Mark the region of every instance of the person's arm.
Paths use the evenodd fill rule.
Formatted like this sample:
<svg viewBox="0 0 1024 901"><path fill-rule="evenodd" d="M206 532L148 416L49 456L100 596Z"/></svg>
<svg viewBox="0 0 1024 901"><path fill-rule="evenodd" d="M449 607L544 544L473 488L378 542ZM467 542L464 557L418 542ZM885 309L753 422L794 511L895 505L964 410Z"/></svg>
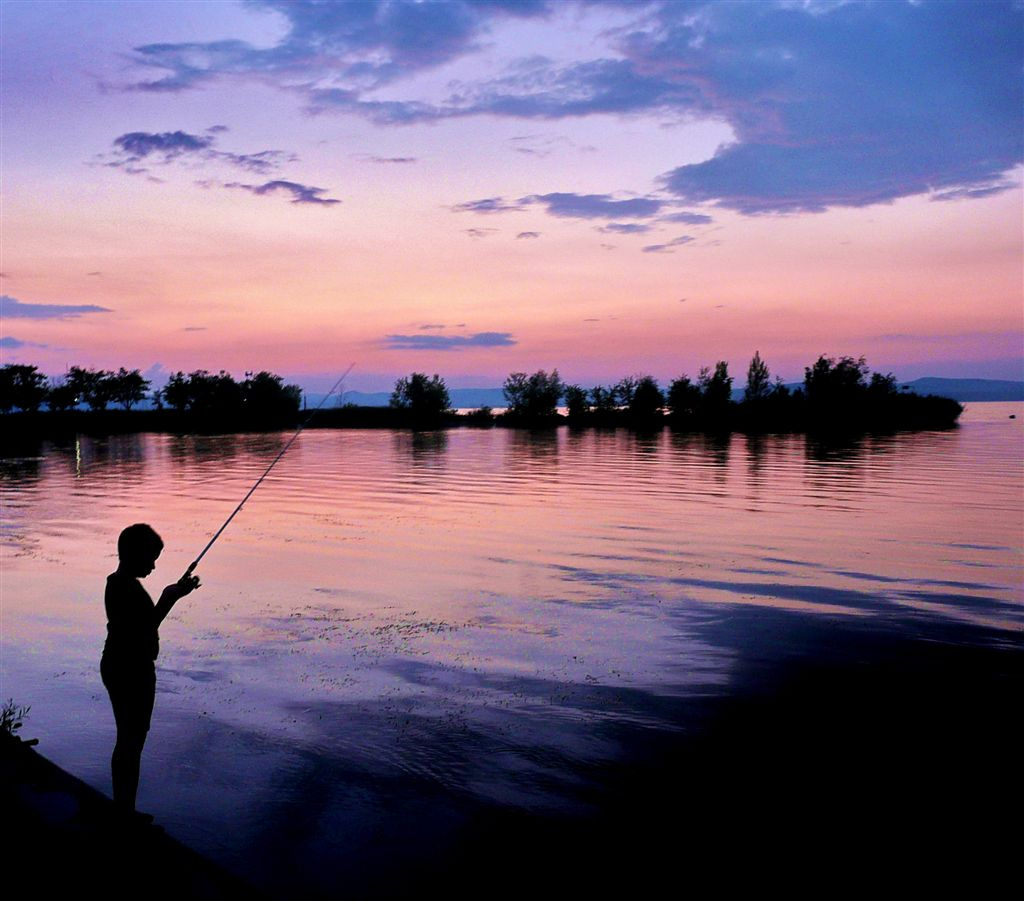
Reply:
<svg viewBox="0 0 1024 901"><path fill-rule="evenodd" d="M196 576L187 574L176 582L165 587L155 607L156 624L159 626L177 601L190 593L200 586L200 579Z"/></svg>

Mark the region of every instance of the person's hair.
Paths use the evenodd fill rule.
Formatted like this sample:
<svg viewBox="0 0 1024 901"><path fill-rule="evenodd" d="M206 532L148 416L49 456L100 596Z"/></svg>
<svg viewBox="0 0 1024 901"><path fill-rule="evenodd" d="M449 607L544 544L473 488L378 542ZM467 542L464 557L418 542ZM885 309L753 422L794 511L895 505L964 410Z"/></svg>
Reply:
<svg viewBox="0 0 1024 901"><path fill-rule="evenodd" d="M151 554L158 554L164 547L163 541L153 528L147 524L137 523L125 528L119 535L117 547L119 559L134 559Z"/></svg>

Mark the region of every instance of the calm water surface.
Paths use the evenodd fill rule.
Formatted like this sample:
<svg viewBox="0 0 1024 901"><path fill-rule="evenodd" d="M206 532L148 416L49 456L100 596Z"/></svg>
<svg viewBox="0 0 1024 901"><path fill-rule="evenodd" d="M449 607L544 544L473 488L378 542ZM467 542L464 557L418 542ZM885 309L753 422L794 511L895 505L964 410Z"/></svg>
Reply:
<svg viewBox="0 0 1024 901"><path fill-rule="evenodd" d="M994 648L1019 646L1022 605L1022 405L976 405L957 430L870 438L832 448L799 436L722 438L598 431L305 432L202 562L203 589L181 602L162 629L157 710L143 766L140 808L154 812L172 834L276 892L299 885L303 894L379 886L383 867L411 868L448 850L454 836L481 808L573 817L598 806L607 772L665 736L699 733L708 700L743 693L795 658L827 659L843 635L895 635ZM204 437L137 435L42 446L37 455L3 460L2 697L33 705L25 730L49 757L107 793L113 722L97 670L104 634L102 592L121 527L147 520L165 537L166 551L146 584L152 594L178 577L289 436L263 434Z"/></svg>

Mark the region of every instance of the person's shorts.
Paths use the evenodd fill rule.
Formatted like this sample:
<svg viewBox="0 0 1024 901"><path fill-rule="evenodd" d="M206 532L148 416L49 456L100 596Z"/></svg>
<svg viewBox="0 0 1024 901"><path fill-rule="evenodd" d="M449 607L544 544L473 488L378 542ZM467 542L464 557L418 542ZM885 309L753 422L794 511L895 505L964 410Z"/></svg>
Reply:
<svg viewBox="0 0 1024 901"><path fill-rule="evenodd" d="M102 680L110 698L118 731L144 733L149 731L154 704L156 679L154 664L150 661L121 661L103 656L100 668Z"/></svg>

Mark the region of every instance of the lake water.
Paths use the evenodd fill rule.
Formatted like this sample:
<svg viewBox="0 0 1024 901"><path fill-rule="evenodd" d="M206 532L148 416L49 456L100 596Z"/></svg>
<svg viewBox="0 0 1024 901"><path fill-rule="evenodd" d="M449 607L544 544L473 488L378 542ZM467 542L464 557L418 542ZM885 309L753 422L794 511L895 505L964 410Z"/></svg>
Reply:
<svg viewBox="0 0 1024 901"><path fill-rule="evenodd" d="M813 766L797 762L794 741L852 731L908 753L951 728L948 715L971 718L982 760L998 762L1019 752L1000 706L1021 684L1024 404L974 404L957 430L881 436L833 447L798 436L728 437L589 431L458 430L434 433L304 431L201 564L202 589L181 602L161 630L157 708L144 759L139 802L175 836L279 896L407 894L417 885L444 882L450 895L473 894L452 870L526 882L553 846L592 849L596 829L621 852L662 791L671 810L689 804L720 827L724 803L789 805L747 773L742 801L695 772L734 764L737 748L799 782L808 772L835 788L835 772L856 763L847 738L817 752ZM165 538L166 550L146 585L153 595L181 573L290 436L274 434L192 437L146 434L41 445L37 454L3 461L2 696L33 707L22 734L39 737L41 752L108 794L113 721L97 669L104 635L103 578L116 567L115 536L129 522L149 521ZM869 784L889 798L889 769L873 760ZM784 797L814 805L816 789L806 785ZM964 684L977 693L949 701Z"/></svg>

